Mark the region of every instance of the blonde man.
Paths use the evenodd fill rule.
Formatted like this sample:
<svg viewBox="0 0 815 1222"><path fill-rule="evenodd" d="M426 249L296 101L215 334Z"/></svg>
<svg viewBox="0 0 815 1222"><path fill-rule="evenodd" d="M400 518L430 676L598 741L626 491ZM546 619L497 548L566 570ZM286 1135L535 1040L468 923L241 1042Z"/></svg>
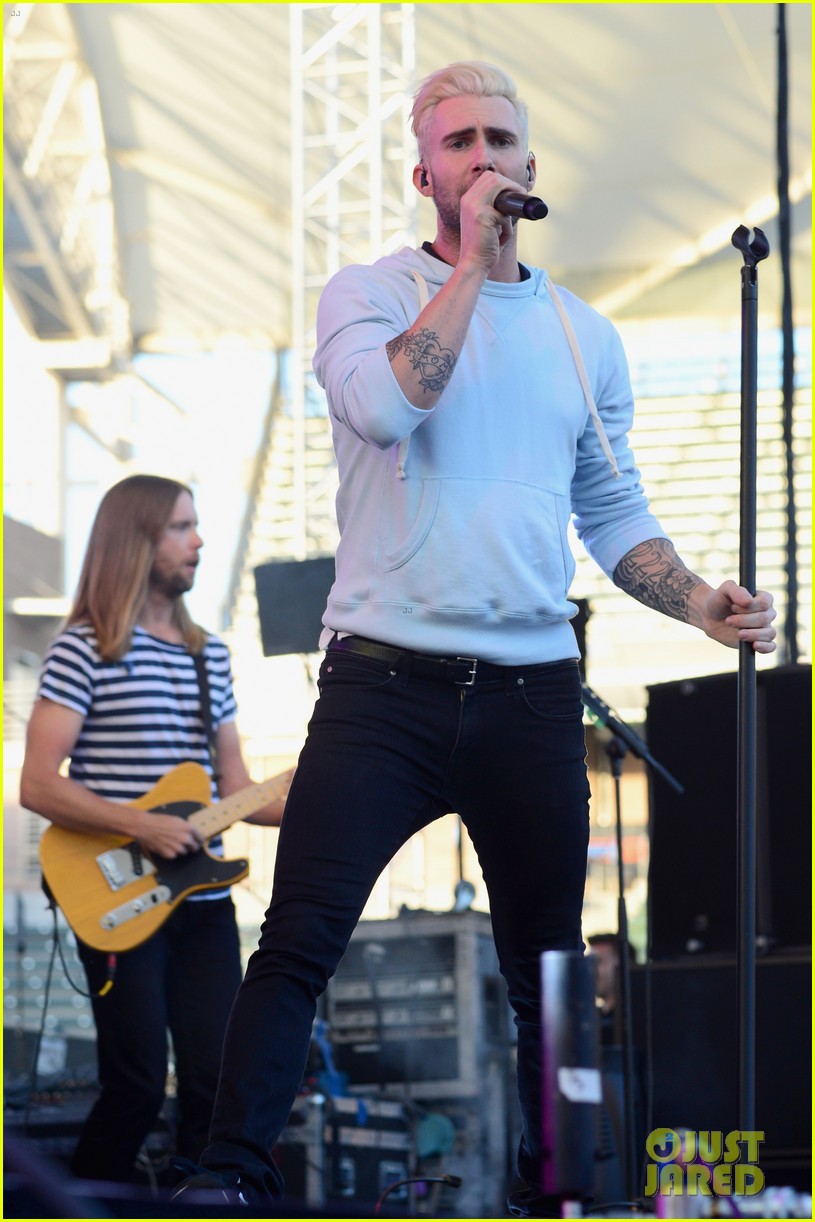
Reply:
<svg viewBox="0 0 815 1222"><path fill-rule="evenodd" d="M522 108L506 75L490 65L466 62L437 72L419 88L413 116L422 156L413 173L415 188L436 205L435 239L364 266L345 267L326 286L318 313L315 371L327 394L339 471L337 575L325 611L320 694L290 795L270 909L231 1019L204 1172L181 1189L208 1186L248 1198L280 1195L284 1186L270 1153L300 1083L316 1000L333 973L378 875L406 839L444 812L458 811L476 848L489 894L493 933L518 1028L518 1081L523 1127L511 1212L552 1217L541 1191L540 952L550 949L579 951L588 835L588 794L577 643L570 621L577 609L567 596L574 568L566 533L572 515L583 543L612 580L637 599L734 647L744 639L759 653L774 650L773 599L726 581L715 589L685 568L647 504L627 439L634 406L620 342L609 322L518 258L519 226L494 206L500 191L529 193L537 177Z"/></svg>

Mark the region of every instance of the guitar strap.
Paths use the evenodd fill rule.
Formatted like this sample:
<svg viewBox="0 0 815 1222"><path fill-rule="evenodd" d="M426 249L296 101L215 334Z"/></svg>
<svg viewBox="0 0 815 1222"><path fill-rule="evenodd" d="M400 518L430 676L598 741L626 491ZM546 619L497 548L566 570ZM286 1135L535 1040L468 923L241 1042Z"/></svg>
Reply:
<svg viewBox="0 0 815 1222"><path fill-rule="evenodd" d="M213 774L216 783L220 778L216 771L216 761L215 736L213 722L209 683L205 660L205 652L192 654L199 688L201 716L204 726Z"/></svg>

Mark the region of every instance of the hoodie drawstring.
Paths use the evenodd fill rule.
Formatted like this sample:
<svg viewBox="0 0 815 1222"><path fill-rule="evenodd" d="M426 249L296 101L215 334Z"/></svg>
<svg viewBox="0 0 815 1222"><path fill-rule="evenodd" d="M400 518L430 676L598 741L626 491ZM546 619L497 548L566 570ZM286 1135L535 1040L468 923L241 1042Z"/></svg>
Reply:
<svg viewBox="0 0 815 1222"><path fill-rule="evenodd" d="M570 319L553 283L549 281L548 285L551 296L567 338L589 412L594 422L600 444L611 466L612 472L617 479L621 477L614 452L609 441L591 390L580 347Z"/></svg>

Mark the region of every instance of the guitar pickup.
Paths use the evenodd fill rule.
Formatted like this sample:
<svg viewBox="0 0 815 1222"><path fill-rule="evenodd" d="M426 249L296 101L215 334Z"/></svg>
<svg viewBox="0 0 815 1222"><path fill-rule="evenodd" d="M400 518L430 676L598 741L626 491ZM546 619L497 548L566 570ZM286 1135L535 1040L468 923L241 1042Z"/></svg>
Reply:
<svg viewBox="0 0 815 1222"><path fill-rule="evenodd" d="M148 910L160 904L169 902L171 898L171 889L163 884L151 890L146 892L127 903L109 911L102 918L100 922L103 929L110 931L141 915Z"/></svg>
<svg viewBox="0 0 815 1222"><path fill-rule="evenodd" d="M139 857L139 869L135 869L133 853L129 847L122 847L103 852L96 857L96 861L111 889L116 891L143 876L155 872L155 865L141 853Z"/></svg>

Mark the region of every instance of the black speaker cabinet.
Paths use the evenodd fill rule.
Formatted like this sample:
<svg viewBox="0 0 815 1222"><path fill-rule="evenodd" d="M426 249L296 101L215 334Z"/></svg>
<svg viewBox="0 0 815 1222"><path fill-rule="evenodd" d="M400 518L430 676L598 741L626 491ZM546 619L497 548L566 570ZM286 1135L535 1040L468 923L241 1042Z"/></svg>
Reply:
<svg viewBox="0 0 815 1222"><path fill-rule="evenodd" d="M322 618L335 574L335 559L330 556L297 561L275 561L256 566L254 573L263 652L265 656L316 652L319 647L319 638L323 629Z"/></svg>
<svg viewBox="0 0 815 1222"><path fill-rule="evenodd" d="M648 1099L646 1131L661 1127L728 1132L739 1128L737 1031L738 1027L737 969L734 956L702 955L635 967L632 972L632 1003L634 1039ZM759 1161L769 1184L789 1184L804 1190L811 1182L811 956L805 951L771 953L756 961L755 1128L766 1133Z"/></svg>
<svg viewBox="0 0 815 1222"><path fill-rule="evenodd" d="M369 1202L363 1216L369 1216L370 1208L387 1188L409 1177L413 1163L412 1122L408 1111L400 1102L361 1097L335 1097L321 1106L308 1097L297 1103L273 1152L274 1160L284 1176L287 1197L301 1198L312 1207L331 1202ZM402 1184L388 1193L387 1204L403 1211L409 1197L407 1185Z"/></svg>
<svg viewBox="0 0 815 1222"><path fill-rule="evenodd" d="M731 673L677 681L648 687L647 738L651 753L686 789L680 796L659 775L651 775L649 901L651 958L661 958L695 952L735 952L737 937L737 674ZM797 665L757 671L757 930L761 945L777 948L811 946L811 665Z"/></svg>

